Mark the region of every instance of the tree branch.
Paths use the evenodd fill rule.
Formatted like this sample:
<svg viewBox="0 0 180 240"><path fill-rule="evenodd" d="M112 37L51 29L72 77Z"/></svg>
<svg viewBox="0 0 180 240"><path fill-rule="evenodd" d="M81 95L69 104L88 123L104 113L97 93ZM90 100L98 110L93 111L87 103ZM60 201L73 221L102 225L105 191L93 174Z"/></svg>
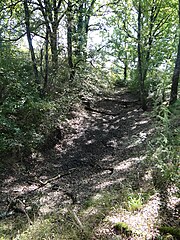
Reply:
<svg viewBox="0 0 180 240"><path fill-rule="evenodd" d="M26 32L22 34L18 37L13 39L8 38L10 39L4 39L1 41L6 42L14 42L19 40L26 35Z"/></svg>

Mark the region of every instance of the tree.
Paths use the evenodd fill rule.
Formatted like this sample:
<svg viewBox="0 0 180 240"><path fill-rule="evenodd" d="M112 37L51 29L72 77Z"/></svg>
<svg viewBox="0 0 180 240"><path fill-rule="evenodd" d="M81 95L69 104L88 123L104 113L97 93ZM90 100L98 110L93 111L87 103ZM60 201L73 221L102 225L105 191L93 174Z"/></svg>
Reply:
<svg viewBox="0 0 180 240"><path fill-rule="evenodd" d="M179 11L178 9L179 23L178 33L179 39L178 48L176 60L175 65L174 71L172 79L171 89L170 100L169 104L171 105L176 102L178 93L178 84L180 76L180 0L179 1Z"/></svg>
<svg viewBox="0 0 180 240"><path fill-rule="evenodd" d="M142 55L141 40L142 28L142 24L141 20L142 16L142 11L141 0L139 0L138 11L138 33L137 31L138 37L138 68L138 77L140 84L140 90L141 104L142 108L144 111L147 110L146 100L145 95L145 90L144 81L145 79L143 75L143 70Z"/></svg>
<svg viewBox="0 0 180 240"><path fill-rule="evenodd" d="M39 6L38 11L39 9L44 19L44 21L46 28L48 31L48 35L50 39L50 43L52 58L52 68L54 69L54 73L55 73L58 67L58 33L60 22L64 16L65 14L66 9L62 9L64 8L62 6L64 1L62 0L52 0L54 1L48 0L37 0L37 5Z"/></svg>
<svg viewBox="0 0 180 240"><path fill-rule="evenodd" d="M26 32L29 46L30 54L31 52L31 57L33 65L34 73L37 85L38 84L40 84L39 76L37 67L36 62L36 60L34 48L32 42L31 32L30 23L30 13L28 5L28 0L24 0L24 10L25 18Z"/></svg>
<svg viewBox="0 0 180 240"><path fill-rule="evenodd" d="M78 5L75 11L76 11L77 14L76 15L74 18L74 31L73 36L75 48L75 54L76 62L78 62L82 60L86 60L87 52L87 43L88 39L89 25L90 17L92 16L95 2L97 1L95 0L82 0L78 2Z"/></svg>
<svg viewBox="0 0 180 240"><path fill-rule="evenodd" d="M73 9L71 0L68 0L67 15L67 46L68 58L68 62L70 74L70 80L73 80L74 78L75 73L73 61L73 43L72 34L73 28L72 30L73 26L73 18L72 13Z"/></svg>
<svg viewBox="0 0 180 240"><path fill-rule="evenodd" d="M138 76L140 84L140 89L141 101L142 109L145 110L147 109L146 100L147 95L145 85L145 83L152 55L153 45L156 45L158 38L159 35L164 33L165 29L165 27L164 27L167 23L172 13L171 11L167 14L165 11L167 7L166 2L162 3L162 1L157 0L153 0L147 1L142 4L142 0L139 0L138 13Z"/></svg>
<svg viewBox="0 0 180 240"><path fill-rule="evenodd" d="M157 80L161 78L159 76L156 81L153 76L154 72L158 77L158 72L166 60L166 58L170 58L173 52L173 41L174 27L173 25L175 21L174 16L174 6L169 3L169 1L151 0L130 1L128 0L117 4L115 6L111 5L112 13L110 27L114 26L114 30L109 42L112 50L112 56L117 58L120 62L119 66L124 70L124 80L128 74L129 75L130 83L134 81L136 88L140 95L142 108L145 110L147 109L146 98L147 98L150 86L159 84ZM109 22L109 17L106 21ZM151 77L153 81L150 81Z"/></svg>
<svg viewBox="0 0 180 240"><path fill-rule="evenodd" d="M79 63L81 62L85 62L86 61L87 51L87 43L88 39L89 25L90 17L92 16L93 12L94 5L96 1L97 0L91 0L89 1L83 0L76 2L77 1L68 0L67 11L66 18L67 16L67 42L68 62L70 74L70 80L73 80L75 75L76 69Z"/></svg>

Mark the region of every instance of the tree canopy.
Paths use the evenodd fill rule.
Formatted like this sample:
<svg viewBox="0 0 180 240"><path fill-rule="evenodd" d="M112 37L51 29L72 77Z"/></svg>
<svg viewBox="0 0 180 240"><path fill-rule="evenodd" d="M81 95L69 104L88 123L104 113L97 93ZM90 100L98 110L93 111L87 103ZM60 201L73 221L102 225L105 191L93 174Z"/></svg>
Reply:
<svg viewBox="0 0 180 240"><path fill-rule="evenodd" d="M103 239L100 234L106 233L105 224L112 217L106 218L107 214L112 215L117 207L123 222L113 222L108 233L114 236L121 235L123 239L130 239L131 235L135 239L149 239L142 230L140 234L136 228L137 218L132 230L125 221L136 215L146 222L146 230L154 233L158 231L163 233L157 239L179 239L179 230L170 226L177 222L176 216L180 206L169 200L172 196L177 195L179 166L179 112L180 108L179 93L180 63L180 0L36 0L5 0L0 2L0 167L0 181L3 175L3 181L2 202L5 193L9 194L14 185L22 186L22 190L15 190L5 212L0 213L1 220L20 212L26 216L28 223L32 223L22 199L37 193L43 203L53 195L52 200L60 198L64 195L75 205L78 201L73 192L78 191L79 199L84 193L83 204L87 194L86 190L97 194L84 206L79 206L74 211L70 208L51 216L39 223L40 229L31 228L19 235L19 228L15 238L8 233L11 239ZM154 229L152 215L166 224L168 219L170 213L170 225ZM97 222L104 231L93 231ZM144 217L144 212L150 213L150 223L148 216ZM0 221L0 235L8 230L2 230ZM61 190L61 179L66 188ZM47 199L42 195L49 190ZM151 208L143 209L148 202ZM13 179L20 176L17 182ZM167 215L163 215L165 207ZM151 214L152 208L156 214ZM13 177L11 171L15 172ZM174 210L169 207L169 203ZM152 239L156 238L153 234Z"/></svg>

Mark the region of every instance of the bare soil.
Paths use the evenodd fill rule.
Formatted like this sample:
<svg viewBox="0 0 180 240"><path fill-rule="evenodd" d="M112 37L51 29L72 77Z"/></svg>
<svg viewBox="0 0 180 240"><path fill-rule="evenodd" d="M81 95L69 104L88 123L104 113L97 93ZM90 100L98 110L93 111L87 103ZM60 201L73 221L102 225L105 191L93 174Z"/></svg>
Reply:
<svg viewBox="0 0 180 240"><path fill-rule="evenodd" d="M149 170L143 162L146 156L147 147L152 135L155 130L149 112L143 112L138 102L137 98L127 91L119 90L113 94L105 97L98 97L91 102L89 109L82 105L77 105L73 108L68 120L63 124L63 138L57 143L53 149L45 149L40 153L34 153L30 158L12 162L4 161L3 166L0 171L1 190L0 207L2 213L7 208L7 196L16 197L25 200L27 205L33 206L37 206L38 214L45 214L52 211L58 207L68 204L82 204L85 200L103 190L107 191L114 188L120 189L123 184L129 185L132 189L136 190L148 187L148 183L152 181ZM151 199L151 204L136 218L140 221L139 226L143 222L145 223L144 230L140 227L140 231L146 231L146 236L154 234L153 225L155 220L159 214L159 208L158 195ZM113 220L116 216L108 216L113 222L126 220L132 217L124 212ZM106 226L101 226L101 232L104 228L104 234L114 235L108 228L106 233ZM147 218L151 218L150 227L147 228L146 222ZM136 220L129 220L135 224L137 228ZM97 235L101 235L100 230Z"/></svg>

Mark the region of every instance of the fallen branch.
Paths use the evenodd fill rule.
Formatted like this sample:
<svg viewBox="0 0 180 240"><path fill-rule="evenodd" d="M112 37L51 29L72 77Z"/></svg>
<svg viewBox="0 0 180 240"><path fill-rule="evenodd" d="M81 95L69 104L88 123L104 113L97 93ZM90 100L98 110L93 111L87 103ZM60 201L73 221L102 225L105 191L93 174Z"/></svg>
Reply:
<svg viewBox="0 0 180 240"><path fill-rule="evenodd" d="M120 112L116 113L114 113L103 111L98 110L87 106L86 105L85 110L86 110L99 113L101 114L113 116L117 116L120 115Z"/></svg>
<svg viewBox="0 0 180 240"><path fill-rule="evenodd" d="M85 233L85 229L82 223L75 212L69 209L69 214L76 225L83 233Z"/></svg>
<svg viewBox="0 0 180 240"><path fill-rule="evenodd" d="M17 198L13 198L15 199L10 199L8 204L7 209L6 211L0 214L0 219L5 219L3 218L9 217L15 214L15 213L19 213L24 214L27 218L29 224L32 224L32 222L27 212L25 204L19 199Z"/></svg>
<svg viewBox="0 0 180 240"><path fill-rule="evenodd" d="M45 181L38 180L38 182L39 182L41 186L39 187L42 187L48 184L49 183L54 181L65 176L66 176L70 175L72 171L76 169L77 168L74 168L70 169L67 173L61 174L59 174L49 179L48 179Z"/></svg>
<svg viewBox="0 0 180 240"><path fill-rule="evenodd" d="M126 108L128 105L133 105L139 103L139 100L123 100L112 98L106 98L103 100L108 101L109 101L117 103L123 105L125 105Z"/></svg>

